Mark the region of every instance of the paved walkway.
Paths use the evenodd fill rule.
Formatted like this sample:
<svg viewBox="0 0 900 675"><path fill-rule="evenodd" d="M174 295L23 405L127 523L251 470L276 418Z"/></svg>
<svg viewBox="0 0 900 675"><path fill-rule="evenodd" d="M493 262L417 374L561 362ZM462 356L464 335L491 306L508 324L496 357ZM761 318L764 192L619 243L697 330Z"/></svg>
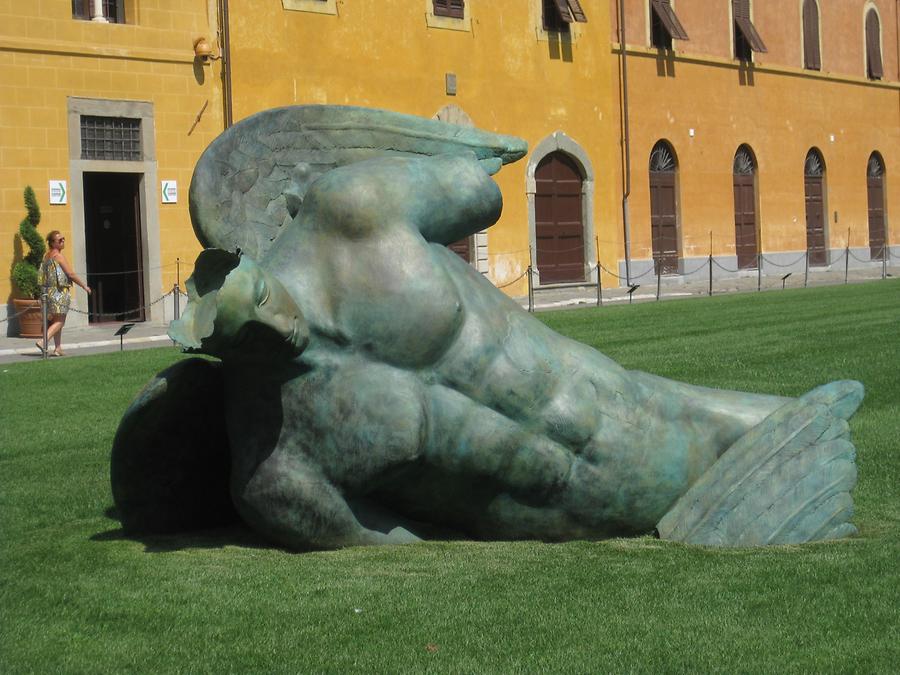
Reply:
<svg viewBox="0 0 900 675"><path fill-rule="evenodd" d="M63 335L63 346L68 358L86 354L120 350L120 338L113 336L121 324L111 323L79 328L65 328ZM535 307L538 311L572 307L597 305L597 286L574 285L535 291ZM121 347L126 350L160 347L172 347L173 343L166 335L167 324L137 323L121 342ZM42 357L34 344L35 340L15 337L0 337L0 363L36 361ZM687 281L682 277L662 277L660 288L661 300L708 295L708 280ZM714 279L713 294L757 291L757 278L754 272L746 276L732 279ZM818 270L810 272L809 286L818 286L844 283L844 270ZM632 295L631 302L656 301L656 278L648 275ZM881 267L849 271L848 282L853 283L881 279ZM603 288L603 304L629 303L627 288ZM780 277L763 277L762 289L768 291L781 290L782 283ZM785 288L803 287L803 274L791 275L785 282ZM528 297L515 298L523 307L528 308ZM897 268L890 268L888 276L897 272Z"/></svg>

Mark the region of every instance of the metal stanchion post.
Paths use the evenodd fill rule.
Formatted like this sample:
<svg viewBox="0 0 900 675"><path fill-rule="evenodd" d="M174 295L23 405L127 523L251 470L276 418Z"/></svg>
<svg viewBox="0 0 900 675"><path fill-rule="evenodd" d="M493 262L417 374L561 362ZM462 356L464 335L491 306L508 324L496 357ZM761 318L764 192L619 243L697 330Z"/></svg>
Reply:
<svg viewBox="0 0 900 675"><path fill-rule="evenodd" d="M597 267L597 307L602 307L602 280L601 276L602 274L601 267L598 260Z"/></svg>
<svg viewBox="0 0 900 675"><path fill-rule="evenodd" d="M712 296L713 274L713 258L711 253L708 260L709 270L709 277L708 296Z"/></svg>
<svg viewBox="0 0 900 675"><path fill-rule="evenodd" d="M42 331L42 343L43 347L42 352L42 358L47 360L48 354L48 330L47 321L48 317L47 298L46 290L43 290L41 296Z"/></svg>
<svg viewBox="0 0 900 675"><path fill-rule="evenodd" d="M534 293L532 273L532 267L530 264L527 269L528 293L528 311L533 314L534 311Z"/></svg>
<svg viewBox="0 0 900 675"><path fill-rule="evenodd" d="M850 256L849 251L849 238L848 243L845 252L845 284L849 283L848 282L849 260Z"/></svg>
<svg viewBox="0 0 900 675"><path fill-rule="evenodd" d="M761 252L758 252L757 257L758 281L757 288L758 292L761 291L761 281L762 277L763 257Z"/></svg>
<svg viewBox="0 0 900 675"><path fill-rule="evenodd" d="M655 265L656 269L657 283L656 296L656 300L659 301L661 293L661 277L659 261L657 260Z"/></svg>
<svg viewBox="0 0 900 675"><path fill-rule="evenodd" d="M886 279L886 266L888 254L886 244L882 246L881 259L882 257L882 279Z"/></svg>
<svg viewBox="0 0 900 675"><path fill-rule="evenodd" d="M808 286L809 262L809 248L807 247L805 255L805 259L804 282L804 289Z"/></svg>
<svg viewBox="0 0 900 675"><path fill-rule="evenodd" d="M174 319L177 320L180 318L180 291L178 283L173 286L174 306Z"/></svg>

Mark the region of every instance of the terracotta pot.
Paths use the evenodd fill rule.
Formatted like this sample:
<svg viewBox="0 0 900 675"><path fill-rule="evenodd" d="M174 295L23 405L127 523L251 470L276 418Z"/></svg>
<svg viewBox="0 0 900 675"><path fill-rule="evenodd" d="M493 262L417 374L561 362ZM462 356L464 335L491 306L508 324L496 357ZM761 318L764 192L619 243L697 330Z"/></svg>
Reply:
<svg viewBox="0 0 900 675"><path fill-rule="evenodd" d="M40 300L24 299L13 299L15 313L19 315L17 318L19 327L19 337L32 338L42 337L42 319L41 304Z"/></svg>

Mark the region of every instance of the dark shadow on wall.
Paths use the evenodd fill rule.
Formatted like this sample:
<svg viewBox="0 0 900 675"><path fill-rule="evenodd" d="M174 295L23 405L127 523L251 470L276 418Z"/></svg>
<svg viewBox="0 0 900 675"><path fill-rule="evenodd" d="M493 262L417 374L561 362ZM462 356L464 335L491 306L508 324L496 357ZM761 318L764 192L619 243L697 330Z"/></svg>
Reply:
<svg viewBox="0 0 900 675"><path fill-rule="evenodd" d="M663 49L657 50L656 63L657 75L660 77L675 77L676 73L675 68L675 60L673 52Z"/></svg>
<svg viewBox="0 0 900 675"><path fill-rule="evenodd" d="M755 86L754 67L752 62L741 61L738 68L739 84L741 86Z"/></svg>
<svg viewBox="0 0 900 675"><path fill-rule="evenodd" d="M552 31L548 33L548 51L549 57L553 60L561 60L569 63L573 62L573 55L571 37L569 34Z"/></svg>
<svg viewBox="0 0 900 675"><path fill-rule="evenodd" d="M7 278L12 279L12 274L15 264L24 258L24 254L23 243L20 235L16 232L13 238L13 255L10 264L9 277ZM6 337L17 337L19 334L19 324L18 319L11 319L6 322ZM13 301L15 288L12 288L7 300L7 317L11 317L16 313Z"/></svg>

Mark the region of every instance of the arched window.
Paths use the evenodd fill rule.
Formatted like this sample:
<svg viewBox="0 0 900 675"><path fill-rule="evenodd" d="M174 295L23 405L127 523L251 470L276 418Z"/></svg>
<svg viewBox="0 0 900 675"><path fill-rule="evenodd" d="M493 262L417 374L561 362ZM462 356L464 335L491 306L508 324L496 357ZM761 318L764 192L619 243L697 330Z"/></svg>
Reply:
<svg viewBox="0 0 900 675"><path fill-rule="evenodd" d="M815 148L811 148L807 154L804 167L805 181L805 197L807 248L810 265L827 265L825 206L825 165L821 153Z"/></svg>
<svg viewBox="0 0 900 675"><path fill-rule="evenodd" d="M678 273L677 192L677 159L671 145L663 140L659 140L651 150L649 167L652 255L660 274Z"/></svg>
<svg viewBox="0 0 900 675"><path fill-rule="evenodd" d="M870 79L882 79L883 75L880 22L877 11L872 7L866 12L865 23L866 53L866 63L867 77Z"/></svg>
<svg viewBox="0 0 900 675"><path fill-rule="evenodd" d="M541 284L567 282L585 281L585 250L583 204L583 176L580 168L574 159L562 151L554 151L542 158L535 171L535 235L536 263Z"/></svg>
<svg viewBox="0 0 900 675"><path fill-rule="evenodd" d="M870 155L867 165L868 224L869 228L870 256L871 260L880 260L884 257L887 238L885 215L885 200L884 177L885 171L883 159L878 152L874 152Z"/></svg>
<svg viewBox="0 0 900 675"><path fill-rule="evenodd" d="M817 0L804 0L802 12L804 63L804 68L812 70L821 70L821 61L819 39L819 13Z"/></svg>
<svg viewBox="0 0 900 675"><path fill-rule="evenodd" d="M735 154L733 164L734 209L735 219L735 249L739 269L755 269L758 262L758 247L756 201L756 162L751 149L746 145L741 145Z"/></svg>

